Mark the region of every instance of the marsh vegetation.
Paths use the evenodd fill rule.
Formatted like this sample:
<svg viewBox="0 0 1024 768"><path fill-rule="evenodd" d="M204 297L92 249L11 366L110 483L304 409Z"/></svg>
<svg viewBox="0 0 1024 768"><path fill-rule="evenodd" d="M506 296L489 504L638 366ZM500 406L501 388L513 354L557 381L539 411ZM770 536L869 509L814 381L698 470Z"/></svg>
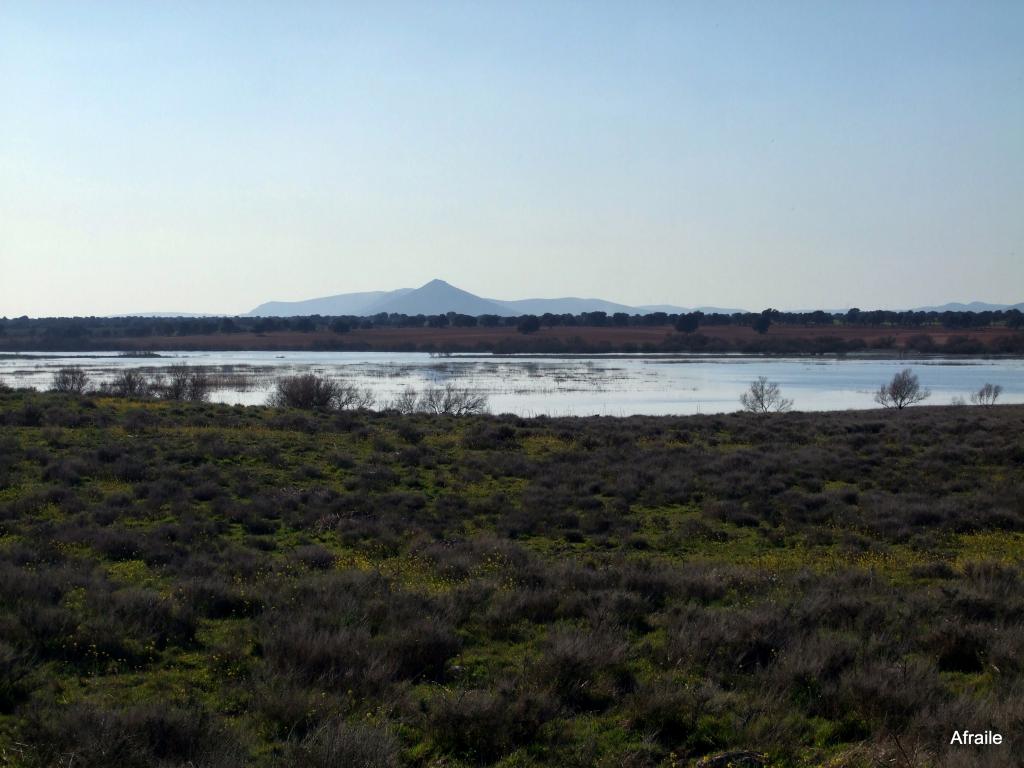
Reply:
<svg viewBox="0 0 1024 768"><path fill-rule="evenodd" d="M948 734L966 724L1022 732L1024 641L1024 408L1012 406L837 413L568 419L318 411L9 391L0 394L0 751L10 765L675 766L741 749L772 765L897 766L1015 765L1008 749L948 747Z"/></svg>

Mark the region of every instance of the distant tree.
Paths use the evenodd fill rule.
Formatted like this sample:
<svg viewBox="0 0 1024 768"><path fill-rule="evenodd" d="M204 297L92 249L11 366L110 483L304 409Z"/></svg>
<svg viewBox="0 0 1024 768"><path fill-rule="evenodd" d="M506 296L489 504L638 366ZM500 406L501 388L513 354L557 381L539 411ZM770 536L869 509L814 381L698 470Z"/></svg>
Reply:
<svg viewBox="0 0 1024 768"><path fill-rule="evenodd" d="M260 333L264 333L276 331L280 328L281 324L278 318L274 317L265 317L257 319L253 327L255 332Z"/></svg>
<svg viewBox="0 0 1024 768"><path fill-rule="evenodd" d="M701 320L703 317L703 312L692 312L679 315L675 323L675 327L677 331L688 334L696 332L699 328Z"/></svg>
<svg viewBox="0 0 1024 768"><path fill-rule="evenodd" d="M769 382L766 376L761 376L752 382L748 390L740 395L740 403L746 411L753 413L785 412L791 410L793 404L793 400L782 397L779 385L775 382Z"/></svg>
<svg viewBox="0 0 1024 768"><path fill-rule="evenodd" d="M894 375L890 382L881 386L874 396L875 401L886 408L893 408L900 410L908 406L922 401L929 397L931 393L929 390L921 388L918 377L908 368Z"/></svg>
<svg viewBox="0 0 1024 768"><path fill-rule="evenodd" d="M973 404L984 406L993 406L1003 390L1001 385L994 385L990 383L985 383L978 391L971 394L970 399Z"/></svg>
<svg viewBox="0 0 1024 768"><path fill-rule="evenodd" d="M54 373L51 384L51 391L79 395L83 394L87 389L89 378L85 371L78 366L62 367Z"/></svg>
<svg viewBox="0 0 1024 768"><path fill-rule="evenodd" d="M668 324L669 319L669 315L661 311L657 311L641 316L641 324L648 326L662 326Z"/></svg>
<svg viewBox="0 0 1024 768"><path fill-rule="evenodd" d="M449 319L447 315L442 314L440 315L432 315L427 317L427 326L433 328L441 328L449 326Z"/></svg>
<svg viewBox="0 0 1024 768"><path fill-rule="evenodd" d="M332 321L330 325L331 331L337 334L342 334L347 333L352 329L348 321L338 318Z"/></svg>
<svg viewBox="0 0 1024 768"><path fill-rule="evenodd" d="M540 319L534 315L524 315L518 320L517 329L521 334L531 334L538 331L540 328Z"/></svg>
<svg viewBox="0 0 1024 768"><path fill-rule="evenodd" d="M612 321L614 325L620 327L629 325L630 317L627 313L621 312L617 312L612 315Z"/></svg>
<svg viewBox="0 0 1024 768"><path fill-rule="evenodd" d="M297 331L305 333L316 331L316 326L313 320L309 317L301 317L292 322L292 328Z"/></svg>
<svg viewBox="0 0 1024 768"><path fill-rule="evenodd" d="M765 309L762 313L754 319L752 326L755 331L760 334L766 333L772 324L773 318L779 314L777 310L771 309Z"/></svg>

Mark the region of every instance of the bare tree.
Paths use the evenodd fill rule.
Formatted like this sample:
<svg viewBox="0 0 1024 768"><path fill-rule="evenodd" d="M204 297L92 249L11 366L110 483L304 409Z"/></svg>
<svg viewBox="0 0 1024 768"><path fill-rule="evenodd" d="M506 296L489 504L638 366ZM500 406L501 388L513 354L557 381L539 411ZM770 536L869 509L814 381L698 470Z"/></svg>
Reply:
<svg viewBox="0 0 1024 768"><path fill-rule="evenodd" d="M208 374L203 368L193 368L186 364L170 366L166 382L160 386L160 394L164 399L182 401L189 401L202 402L208 399L212 384Z"/></svg>
<svg viewBox="0 0 1024 768"><path fill-rule="evenodd" d="M746 411L753 413L785 412L791 410L793 404L793 400L782 397L778 382L769 382L766 376L760 376L752 382L748 390L740 395L740 403Z"/></svg>
<svg viewBox="0 0 1024 768"><path fill-rule="evenodd" d="M403 414L420 413L461 416L478 414L486 412L488 401L486 394L473 392L468 388L461 388L449 383L442 387L429 387L421 393L410 387L406 389L393 400L387 403L386 408Z"/></svg>
<svg viewBox="0 0 1024 768"><path fill-rule="evenodd" d="M970 399L973 404L983 406L993 406L1003 390L1001 385L994 385L990 383L985 383L978 391L971 394Z"/></svg>
<svg viewBox="0 0 1024 768"><path fill-rule="evenodd" d="M347 410L369 408L374 404L374 396L370 390L361 390L355 386L346 384L311 373L280 378L276 383L275 389L268 399L268 404L272 406L311 409Z"/></svg>
<svg viewBox="0 0 1024 768"><path fill-rule="evenodd" d="M386 404L386 409L395 411L401 414L410 414L416 411L419 398L418 393L413 387L408 387L394 399Z"/></svg>
<svg viewBox="0 0 1024 768"><path fill-rule="evenodd" d="M79 395L83 394L87 389L89 378L83 369L77 366L62 367L54 373L51 385L51 391Z"/></svg>
<svg viewBox="0 0 1024 768"><path fill-rule="evenodd" d="M334 407L339 410L355 410L368 409L372 408L376 399L371 389L361 389L353 385L347 384L338 384Z"/></svg>
<svg viewBox="0 0 1024 768"><path fill-rule="evenodd" d="M931 394L930 390L921 388L918 377L908 368L894 375L890 382L881 386L874 396L875 401L886 408L893 408L900 410L908 406L922 401L928 398Z"/></svg>
<svg viewBox="0 0 1024 768"><path fill-rule="evenodd" d="M472 392L469 388L458 388L449 382L443 387L433 387L425 390L417 403L417 410L422 412L445 415L463 416L477 414L485 412L487 407L487 398L485 394Z"/></svg>

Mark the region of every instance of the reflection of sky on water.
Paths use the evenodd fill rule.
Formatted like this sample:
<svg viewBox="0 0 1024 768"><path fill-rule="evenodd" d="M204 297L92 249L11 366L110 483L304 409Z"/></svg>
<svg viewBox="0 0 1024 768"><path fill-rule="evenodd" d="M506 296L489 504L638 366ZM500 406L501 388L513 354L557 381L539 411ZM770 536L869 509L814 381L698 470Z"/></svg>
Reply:
<svg viewBox="0 0 1024 768"><path fill-rule="evenodd" d="M40 353L0 357L0 379L13 386L48 387L54 370L69 363L83 366L95 383L110 379L119 368L142 367L156 374L174 363L208 366L222 385L212 396L217 402L263 404L275 376L310 371L340 377L347 382L372 389L380 402L389 400L405 389L452 383L487 393L492 412L528 415L605 415L710 413L737 410L739 394L760 374L778 382L800 411L875 407L871 394L901 368L912 367L933 394L930 404L947 404L956 396L965 397L986 382L1003 385L1002 402L1024 402L1024 360L983 359L961 360L918 360L759 358L696 356L495 357L475 355L440 357L419 353L255 352L171 352L157 358L121 358L115 353L53 354Z"/></svg>

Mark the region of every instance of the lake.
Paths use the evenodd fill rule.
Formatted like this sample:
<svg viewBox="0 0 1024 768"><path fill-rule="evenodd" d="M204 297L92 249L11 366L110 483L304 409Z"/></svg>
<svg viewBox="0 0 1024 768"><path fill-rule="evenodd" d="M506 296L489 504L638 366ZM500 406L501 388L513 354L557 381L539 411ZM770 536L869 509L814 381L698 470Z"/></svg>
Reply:
<svg viewBox="0 0 1024 768"><path fill-rule="evenodd" d="M648 415L714 413L738 410L738 396L761 374L779 383L784 395L794 400L794 409L807 411L873 408L873 392L902 368L910 367L933 393L928 404L949 404L955 396L964 398L987 382L1003 386L1000 403L1024 403L1024 359L969 359L777 358L705 355L501 356L485 354L460 354L442 357L421 353L313 352L167 352L151 358L120 357L118 353L39 353L0 356L0 380L11 386L46 389L56 368L77 364L87 371L94 384L111 379L120 368L143 368L155 376L170 365L184 363L207 368L217 381L213 401L235 404L263 404L277 376L313 371L373 390L379 404L388 401L408 387L419 388L451 383L487 394L491 412L524 415Z"/></svg>

